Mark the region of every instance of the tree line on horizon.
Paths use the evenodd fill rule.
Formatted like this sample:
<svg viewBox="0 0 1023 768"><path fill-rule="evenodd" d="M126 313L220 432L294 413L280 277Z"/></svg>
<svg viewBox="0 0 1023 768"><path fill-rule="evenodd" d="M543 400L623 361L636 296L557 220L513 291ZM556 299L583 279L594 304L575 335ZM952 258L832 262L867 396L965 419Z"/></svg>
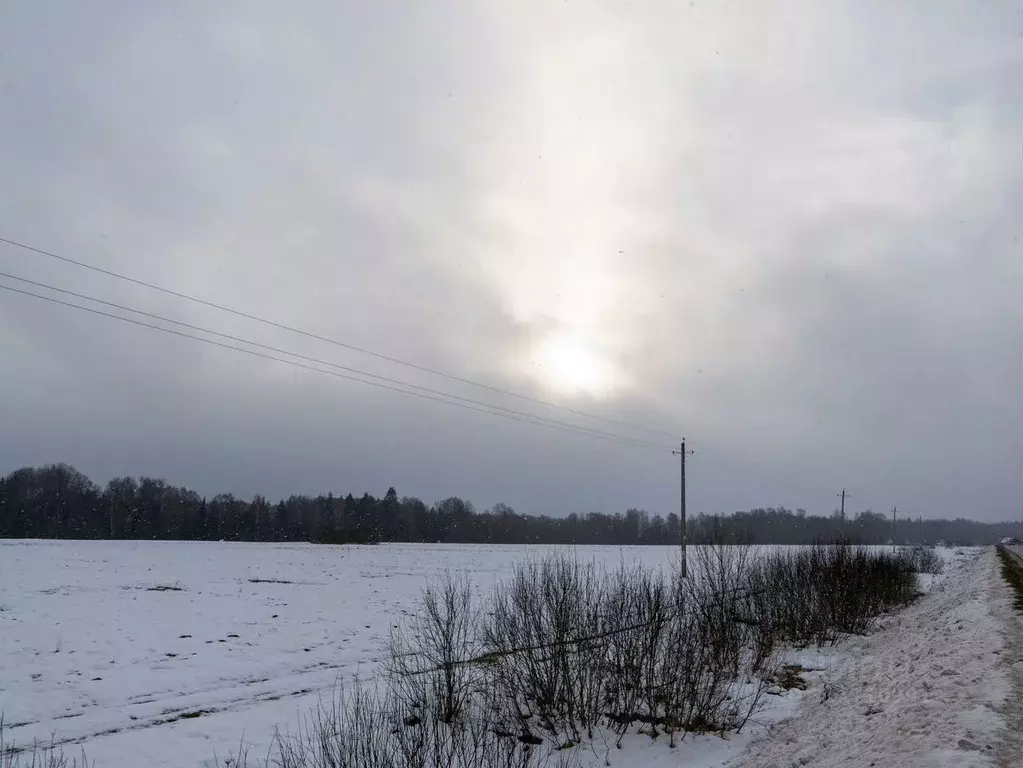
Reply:
<svg viewBox="0 0 1023 768"><path fill-rule="evenodd" d="M387 542L541 544L669 545L680 543L681 529L679 514L658 515L634 508L622 513L570 514L562 517L519 514L503 503L478 513L471 502L454 496L430 505L415 497L399 497L393 486L380 498L369 495L291 496L274 504L261 495L248 500L222 493L208 500L191 490L149 477L112 479L102 488L72 466L60 464L16 470L0 480L0 538L79 539L128 539L326 543L330 544ZM841 538L861 544L908 543L989 544L1010 536L1023 538L1023 522L985 523L969 520L901 520L893 531L891 518L866 510L842 520L837 514L823 516L771 507L720 516L694 515L687 522L688 542L695 544L717 541L757 544L807 544Z"/></svg>

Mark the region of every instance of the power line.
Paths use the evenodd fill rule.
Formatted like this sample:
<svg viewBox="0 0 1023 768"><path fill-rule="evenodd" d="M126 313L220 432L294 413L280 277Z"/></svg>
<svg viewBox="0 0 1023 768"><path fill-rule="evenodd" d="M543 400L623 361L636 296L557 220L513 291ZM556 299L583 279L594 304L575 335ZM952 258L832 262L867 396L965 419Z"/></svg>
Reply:
<svg viewBox="0 0 1023 768"><path fill-rule="evenodd" d="M86 312L226 349L328 375L481 413L568 432L582 436L611 441L626 445L668 451L669 447L638 439L569 424L476 401L458 402L467 399L438 392L437 396L402 388L426 389L395 380L386 380L398 386L368 380L248 349L185 333L35 293L6 285L0 285L0 289ZM256 346L262 345L171 320L166 321ZM317 361L313 358L304 358L329 366L342 367L326 361ZM126 310L157 318L141 311L124 308ZM279 353L298 357L305 357L286 351ZM374 374L364 374L378 379ZM91 299L106 304L110 303Z"/></svg>
<svg viewBox="0 0 1023 768"><path fill-rule="evenodd" d="M707 444L693 441L700 449L690 454L720 464L728 464L740 467L745 467L747 471L765 481L813 495L820 498L831 497L834 493L833 488L826 488L822 486L815 486L789 480L773 471L770 465L763 462L731 456L715 449L708 450ZM868 507L872 497L866 497L861 493L856 497ZM853 495L847 493L847 499Z"/></svg>
<svg viewBox="0 0 1023 768"><path fill-rule="evenodd" d="M0 276L142 316L299 359L385 382L384 384L349 375L345 375L265 354L168 329L4 285L0 285L4 290L102 316L262 358L325 374L486 414L559 430L586 437L592 437L630 446L665 451L676 450L669 446L641 439L559 421L545 417L455 395L330 362L129 307L0 271ZM765 464L731 457L717 451L710 451L718 454L715 460L751 468L763 478L788 487L817 494L826 492L821 489L787 480L778 475L764 471ZM701 453L707 453L705 445Z"/></svg>
<svg viewBox="0 0 1023 768"><path fill-rule="evenodd" d="M713 462L725 463L737 466L745 466L762 479L784 486L816 495L830 495L833 490L816 487L788 480L769 470L766 465L761 462L729 456L719 451L712 449L708 452L706 444L693 441L701 449L692 453L696 456L700 456Z"/></svg>
<svg viewBox="0 0 1023 768"><path fill-rule="evenodd" d="M549 418L459 396L364 371L317 358L304 355L141 310L0 271L0 276L95 303L255 347L322 365L445 398L500 411L534 421L549 422L556 428L568 428L575 432L591 434L602 439L610 438L625 443L632 443L662 450L673 450L668 446L637 438L611 433L580 425L568 424ZM732 457L702 443L696 443L701 447L700 454L712 461L746 467L765 480L794 489L815 494L831 494L821 488L793 482L767 470L764 463ZM67 306L80 308L68 302ZM25 295L36 296L23 291Z"/></svg>
<svg viewBox="0 0 1023 768"><path fill-rule="evenodd" d="M0 242L137 285L269 326L307 337L342 348L389 362L503 395L538 404L588 418L639 431L680 439L678 435L673 433L590 413L490 385L390 356L248 313L122 274L117 272L41 249L0 236Z"/></svg>
<svg viewBox="0 0 1023 768"><path fill-rule="evenodd" d="M279 329L402 366L496 393L598 421L634 430L681 439L676 433L651 428L641 425L595 414L504 389L390 356L258 316L136 278L0 236L0 242L139 286ZM717 461L752 468L763 478L794 489L820 494L832 492L783 479L779 475L766 471L763 463L740 459L712 449L709 453L718 453ZM625 436L593 430L596 436L613 435L613 439L620 441L634 440L660 450L672 450L668 446ZM575 425L570 425L533 414L522 414L527 418L534 420L543 420L568 427L575 431L585 431L591 428ZM393 380L322 361L317 362L344 370L350 370L387 381ZM482 402L485 408L506 410L511 414L520 414L521 412ZM480 404L476 401L441 392L441 397L464 400L468 403ZM174 323L178 322L128 308L122 309ZM709 446L699 441L693 441L705 455ZM280 351L275 348L239 340L254 346L262 346L273 351ZM204 331L224 338L237 339L212 331ZM85 299L114 306L107 302L80 296ZM282 353L297 357L304 357L283 350ZM414 387L418 386L399 382L403 386ZM436 392L427 388L417 387L428 392ZM51 290L62 291L52 286ZM11 277L28 282L22 278ZM71 295L78 295L63 291Z"/></svg>
<svg viewBox="0 0 1023 768"><path fill-rule="evenodd" d="M14 275L0 271L0 276L95 303L215 336L325 366L430 394L496 410L540 421L550 422L560 426L567 426L603 437L614 437L622 440L664 449L668 448L655 442L559 421L554 419L512 409L460 396L376 374L257 342L119 304Z"/></svg>

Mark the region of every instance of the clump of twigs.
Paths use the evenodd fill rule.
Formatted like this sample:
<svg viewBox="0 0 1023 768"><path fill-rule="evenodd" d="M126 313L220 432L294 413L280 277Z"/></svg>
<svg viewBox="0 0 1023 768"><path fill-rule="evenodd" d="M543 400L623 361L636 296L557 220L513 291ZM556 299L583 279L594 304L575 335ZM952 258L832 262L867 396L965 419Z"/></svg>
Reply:
<svg viewBox="0 0 1023 768"><path fill-rule="evenodd" d="M575 745L603 741L609 750L633 730L675 745L689 733L739 732L762 706L768 693L804 684L794 669L779 666L779 651L786 645L831 644L846 634L867 632L876 617L911 601L917 594L915 565L908 557L838 543L760 553L748 547L719 545L694 548L686 575L623 565L609 573L560 553L524 563L486 599L477 598L467 580L448 575L423 592L420 608L392 631L383 688L354 685L317 709L294 733L277 733L271 764L283 768L527 768L572 764Z"/></svg>

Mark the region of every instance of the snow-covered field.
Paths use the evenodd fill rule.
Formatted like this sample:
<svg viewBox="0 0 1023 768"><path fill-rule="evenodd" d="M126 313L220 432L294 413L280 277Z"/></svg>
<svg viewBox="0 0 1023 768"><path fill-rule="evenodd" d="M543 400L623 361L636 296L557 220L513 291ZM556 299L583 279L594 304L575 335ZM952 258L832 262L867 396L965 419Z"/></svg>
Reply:
<svg viewBox="0 0 1023 768"><path fill-rule="evenodd" d="M130 764L194 768L236 749L240 739L253 745L250 756L265 754L275 726L293 724L332 691L337 680L376 675L390 628L403 613L414 608L424 585L447 569L467 574L484 591L521 561L550 548L517 546L420 545L340 546L155 542L44 542L0 541L0 707L6 719L6 738L23 744L41 740L83 744L99 768ZM768 730L799 727L782 723L783 718L822 710L818 701L826 684L835 687L834 701L868 701L848 697L851 669L862 671L873 656L885 656L884 668L870 677L882 713L866 725L888 720L904 698L928 689L919 680L937 674L935 699L948 699L946 668L956 685L978 686L996 663L995 638L968 637L980 656L961 662L970 668L940 667L933 657L954 647L957 628L984 627L982 597L993 588L993 559L958 558L948 551L953 567L933 586L931 594L889 622L888 630L830 650L794 654L811 672L809 690L770 698L770 706L743 735L726 740L711 736L688 739L677 751L638 735L621 753L612 749L610 764L619 766L726 765L740 759L753 740L765 759L748 764L790 766L769 750L777 740ZM578 559L669 567L678 552L674 547L572 547ZM983 741L991 723L968 714L960 730ZM917 679L917 688L885 690L882 677L906 673ZM923 703L912 711L933 718L933 706ZM948 759L935 765L977 765ZM803 754L793 747L782 752L795 758ZM593 752L594 763L603 764L607 756Z"/></svg>
<svg viewBox="0 0 1023 768"><path fill-rule="evenodd" d="M89 756L101 768L123 765L126 755L146 755L147 766L195 766L237 747L240 737L254 744L252 755L264 753L276 725L293 723L332 690L338 678L374 677L391 627L403 611L415 608L422 588L446 569L467 574L484 591L519 562L549 548L520 546L416 545L347 546L180 542L74 542L0 541L0 707L6 718L6 737L24 745L34 740L85 741ZM573 547L580 560L600 559L612 567L621 560L668 567L677 548Z"/></svg>

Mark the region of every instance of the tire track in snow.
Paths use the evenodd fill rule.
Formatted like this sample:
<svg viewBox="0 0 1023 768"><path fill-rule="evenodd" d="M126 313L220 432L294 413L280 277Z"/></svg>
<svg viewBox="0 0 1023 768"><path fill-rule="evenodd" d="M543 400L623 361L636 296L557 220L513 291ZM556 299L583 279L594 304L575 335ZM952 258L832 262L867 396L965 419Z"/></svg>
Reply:
<svg viewBox="0 0 1023 768"><path fill-rule="evenodd" d="M167 725L185 720L195 719L228 712L242 711L248 706L253 706L272 701L304 696L317 692L310 687L285 693L269 692L248 698L241 698L228 701L219 706L201 705L163 710L159 715L147 720L109 727L93 732L60 738L51 738L45 742L48 746L59 748L71 745L84 744L93 739L125 732L140 731ZM34 742L13 747L9 753L16 755L33 750ZM81 716L77 714L64 716L66 718Z"/></svg>
<svg viewBox="0 0 1023 768"><path fill-rule="evenodd" d="M279 674L272 678L223 679L219 685L193 690L172 690L132 696L121 708L109 711L113 716L88 728L66 734L59 738L52 736L44 740L57 747L87 743L93 739L125 732L140 731L168 725L185 720L225 713L238 712L270 702L295 698L330 690L336 685L339 672L349 666L321 661ZM76 719L90 714L90 710L101 708L92 704L77 712L54 716L54 720ZM324 674L334 672L329 681L307 681L302 679L308 675ZM36 725L35 720L4 725L9 730ZM14 749L15 754L31 748L32 742L27 742ZM259 684L267 687L254 693L247 692ZM132 708L137 712L139 707L146 709L148 713L131 714ZM190 703L182 704L180 699L190 699Z"/></svg>

